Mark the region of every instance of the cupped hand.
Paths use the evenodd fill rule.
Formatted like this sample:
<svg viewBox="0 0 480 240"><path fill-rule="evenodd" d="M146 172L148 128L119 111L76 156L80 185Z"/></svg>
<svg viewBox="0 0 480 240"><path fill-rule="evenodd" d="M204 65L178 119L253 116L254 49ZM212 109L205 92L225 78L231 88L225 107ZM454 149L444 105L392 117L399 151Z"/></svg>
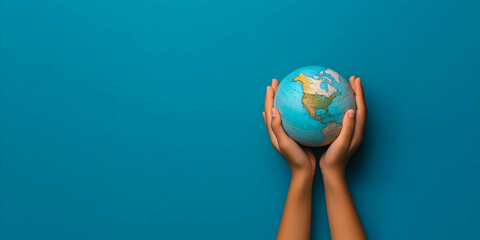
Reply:
<svg viewBox="0 0 480 240"><path fill-rule="evenodd" d="M337 138L323 153L320 158L319 165L322 173L329 171L344 172L347 163L352 154L354 153L361 143L363 139L363 134L367 111L363 90L360 78L355 78L355 76L350 76L350 85L355 95L356 109L357 107L356 113L352 108L345 113L343 120L341 132Z"/></svg>
<svg viewBox="0 0 480 240"><path fill-rule="evenodd" d="M282 126L280 113L273 105L275 92L278 86L278 81L274 78L272 81L272 85L267 87L263 116L273 146L285 159L290 167L292 174L303 173L311 174L312 177L315 173L316 161L313 151L307 147L301 146L286 134Z"/></svg>

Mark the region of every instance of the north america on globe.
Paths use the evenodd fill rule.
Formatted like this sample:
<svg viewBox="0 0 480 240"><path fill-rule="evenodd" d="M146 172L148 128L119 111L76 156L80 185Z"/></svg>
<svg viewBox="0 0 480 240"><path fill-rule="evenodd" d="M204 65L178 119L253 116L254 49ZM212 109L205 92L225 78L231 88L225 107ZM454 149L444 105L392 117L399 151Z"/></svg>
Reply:
<svg viewBox="0 0 480 240"><path fill-rule="evenodd" d="M316 115L317 110L322 109L326 110L338 93L336 89L329 84L327 84L327 91L319 86L323 83L323 80L314 75L314 78L308 77L302 73L295 77L293 81L299 81L302 83L303 93L302 102L309 113L309 115L323 122L322 118Z"/></svg>

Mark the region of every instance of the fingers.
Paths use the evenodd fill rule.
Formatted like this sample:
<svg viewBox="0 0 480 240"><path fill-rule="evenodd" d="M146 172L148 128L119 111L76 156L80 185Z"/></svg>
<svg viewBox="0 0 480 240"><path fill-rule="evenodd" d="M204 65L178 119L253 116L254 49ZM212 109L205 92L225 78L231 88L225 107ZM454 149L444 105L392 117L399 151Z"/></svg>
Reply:
<svg viewBox="0 0 480 240"><path fill-rule="evenodd" d="M279 146L280 146L285 143L290 139L283 129L281 122L281 117L279 112L276 108L272 108L271 111L272 118L271 127L277 139Z"/></svg>
<svg viewBox="0 0 480 240"><path fill-rule="evenodd" d="M336 140L331 144L333 145L339 145L339 146L348 150L350 147L355 126L355 111L351 109L345 113L342 124L342 128L340 133Z"/></svg>
<svg viewBox="0 0 480 240"><path fill-rule="evenodd" d="M270 126L271 118L271 109L273 106L274 95L274 91L272 87L271 86L267 86L264 109L265 115L266 113L267 126Z"/></svg>
<svg viewBox="0 0 480 240"><path fill-rule="evenodd" d="M363 89L360 78L355 79L355 85L356 93L355 98L357 109L356 116L356 120L354 133L351 146L351 150L354 150L359 146L363 139L364 126L366 121L366 117L367 111L364 95Z"/></svg>
<svg viewBox="0 0 480 240"><path fill-rule="evenodd" d="M275 92L277 89L279 84L277 79L272 79L272 85L271 85Z"/></svg>
<svg viewBox="0 0 480 240"><path fill-rule="evenodd" d="M355 76L351 76L349 80L350 86L354 93L355 95L355 83L354 85L355 81Z"/></svg>
<svg viewBox="0 0 480 240"><path fill-rule="evenodd" d="M274 147L274 148L278 150L278 143L277 139L272 130L271 125L271 110L273 106L274 92L273 87L269 86L268 85L265 100L265 108L264 106L265 120L266 124L271 140L271 142Z"/></svg>
<svg viewBox="0 0 480 240"><path fill-rule="evenodd" d="M360 100L360 102L363 107L367 106L365 104L365 100L363 88L361 83L361 79L356 77L354 85L355 84L356 100Z"/></svg>
<svg viewBox="0 0 480 240"><path fill-rule="evenodd" d="M266 118L264 110L262 113L265 125L267 125Z"/></svg>

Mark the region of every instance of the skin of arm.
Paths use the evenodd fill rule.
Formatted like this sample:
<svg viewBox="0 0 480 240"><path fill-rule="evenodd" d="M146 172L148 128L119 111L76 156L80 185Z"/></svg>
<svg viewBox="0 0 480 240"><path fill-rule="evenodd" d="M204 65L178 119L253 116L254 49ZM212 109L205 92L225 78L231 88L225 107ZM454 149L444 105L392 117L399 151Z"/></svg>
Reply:
<svg viewBox="0 0 480 240"><path fill-rule="evenodd" d="M278 86L278 80L272 79L272 85L267 87L265 103L265 110L263 113L264 120L268 130L273 147L285 158L291 170L291 180L277 236L277 239L291 239L302 240L310 239L311 221L312 187L316 164L316 159L311 149L299 145L285 133L281 125L281 117L277 109L273 107L274 94Z"/></svg>
<svg viewBox="0 0 480 240"><path fill-rule="evenodd" d="M353 75L350 79L350 84L355 94L357 111L348 110L344 116L341 133L337 138L320 157L319 165L321 170L324 184L326 202L331 238L335 240L342 239L367 239L366 235L354 205L345 177L345 167L349 159L359 146L363 139L363 133L367 110L360 78L356 78Z"/></svg>

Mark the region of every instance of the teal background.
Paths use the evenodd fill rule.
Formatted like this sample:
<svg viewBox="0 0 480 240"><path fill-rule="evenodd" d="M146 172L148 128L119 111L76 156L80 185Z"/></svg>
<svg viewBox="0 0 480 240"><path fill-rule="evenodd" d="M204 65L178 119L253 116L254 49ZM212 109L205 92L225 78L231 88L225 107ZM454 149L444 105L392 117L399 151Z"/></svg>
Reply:
<svg viewBox="0 0 480 240"><path fill-rule="evenodd" d="M369 111L364 144L347 169L348 181L360 216L370 239L480 239L480 161L478 156L480 72L480 4L473 1L264 1L53 1L2 0L0 6L1 67L0 108L0 239L273 239L276 234L290 178L288 166L270 145L261 115L266 87L272 77L282 78L296 68L308 65L324 65L346 77L355 74L363 78ZM312 239L327 239L329 235L321 177L317 175L314 186Z"/></svg>

